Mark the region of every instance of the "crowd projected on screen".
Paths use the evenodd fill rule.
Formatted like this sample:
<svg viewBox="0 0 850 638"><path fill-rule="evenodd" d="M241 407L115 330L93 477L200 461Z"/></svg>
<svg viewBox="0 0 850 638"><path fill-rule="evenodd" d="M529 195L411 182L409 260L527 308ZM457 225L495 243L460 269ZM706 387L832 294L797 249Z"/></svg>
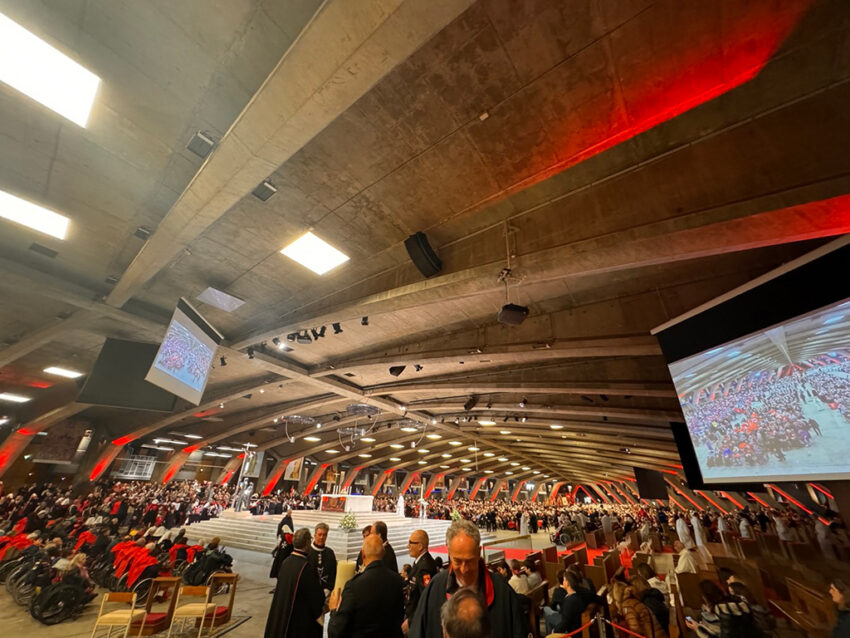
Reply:
<svg viewBox="0 0 850 638"><path fill-rule="evenodd" d="M195 390L199 392L203 391L214 354L212 350L199 340L192 332L177 321L173 321L170 326L159 352L154 366Z"/></svg>
<svg viewBox="0 0 850 638"><path fill-rule="evenodd" d="M850 303L844 303L783 324L672 364L671 370L703 477L706 482L726 480L774 480L778 477L836 476L850 473Z"/></svg>

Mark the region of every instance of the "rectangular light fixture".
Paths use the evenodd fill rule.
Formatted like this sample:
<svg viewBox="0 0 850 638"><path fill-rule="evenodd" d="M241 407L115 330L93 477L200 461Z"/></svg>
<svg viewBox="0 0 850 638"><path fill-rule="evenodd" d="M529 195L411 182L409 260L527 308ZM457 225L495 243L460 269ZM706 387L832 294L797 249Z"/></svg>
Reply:
<svg viewBox="0 0 850 638"><path fill-rule="evenodd" d="M86 127L94 100L100 84L100 78L63 53L4 15L0 13L0 80L48 108L82 127Z"/></svg>
<svg viewBox="0 0 850 638"><path fill-rule="evenodd" d="M203 438L202 436L194 434L183 434L180 436L184 436L186 438L199 440Z"/></svg>
<svg viewBox="0 0 850 638"><path fill-rule="evenodd" d="M286 256L320 275L324 274L339 265L349 260L349 257L315 235L311 232L308 232L284 248L280 252Z"/></svg>
<svg viewBox="0 0 850 638"><path fill-rule="evenodd" d="M0 400L16 403L23 403L30 402L31 398L20 395L5 392L0 394Z"/></svg>
<svg viewBox="0 0 850 638"><path fill-rule="evenodd" d="M76 371L55 366L51 366L42 370L46 373L64 377L72 379L79 378L84 373Z"/></svg>
<svg viewBox="0 0 850 638"><path fill-rule="evenodd" d="M69 223L69 218L47 209L41 206L20 198L4 191L0 191L0 217L4 218L55 238L65 240ZM0 51L0 57L2 57L2 51Z"/></svg>
<svg viewBox="0 0 850 638"><path fill-rule="evenodd" d="M318 442L322 440L318 437L312 436L308 436L304 437L305 442L306 441L313 442Z"/></svg>

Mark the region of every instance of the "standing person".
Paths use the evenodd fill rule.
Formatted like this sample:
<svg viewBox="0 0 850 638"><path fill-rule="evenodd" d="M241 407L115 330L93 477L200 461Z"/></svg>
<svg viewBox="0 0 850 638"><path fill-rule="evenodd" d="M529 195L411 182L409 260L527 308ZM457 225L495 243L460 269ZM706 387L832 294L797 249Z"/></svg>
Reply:
<svg viewBox="0 0 850 638"><path fill-rule="evenodd" d="M384 563L392 572L397 573L399 572L397 560L394 550L387 539L388 531L386 523L382 521L376 521L372 527L372 534L378 535L382 541L385 553L382 559Z"/></svg>
<svg viewBox="0 0 850 638"><path fill-rule="evenodd" d="M441 609L448 599L462 588L470 588L483 598L493 631L493 638L524 638L527 628L518 597L502 577L488 572L480 555L480 532L474 524L466 520L456 520L447 531L446 536L450 565L450 570L437 572L423 593L413 619L410 623L410 638L442 638Z"/></svg>
<svg viewBox="0 0 850 638"><path fill-rule="evenodd" d="M291 515L291 511L288 506L278 526L277 531L278 544L272 553L273 557L273 561L270 569L269 578L277 578L280 569L283 562L292 552L293 535L294 525ZM268 593L274 593L275 589L271 589Z"/></svg>
<svg viewBox="0 0 850 638"><path fill-rule="evenodd" d="M679 539L685 548L690 549L694 547L695 545L685 518L683 515L677 515L676 518L675 529Z"/></svg>
<svg viewBox="0 0 850 638"><path fill-rule="evenodd" d="M422 593L438 570L435 560L429 552L429 536L424 530L416 530L411 535L408 542L408 553L414 561L406 582L405 620L403 629L404 633L408 633L408 625L415 612Z"/></svg>
<svg viewBox="0 0 850 638"><path fill-rule="evenodd" d="M362 550L358 552L358 555L355 562L355 569L358 573L362 571L363 563L363 559ZM368 536L372 534L372 525L366 525L362 530L362 538L364 539Z"/></svg>
<svg viewBox="0 0 850 638"><path fill-rule="evenodd" d="M829 594L838 609L836 626L833 629L832 638L847 638L850 634L850 586L841 579L832 579L829 588Z"/></svg>
<svg viewBox="0 0 850 638"><path fill-rule="evenodd" d="M385 551L379 535L370 535L364 539L362 550L364 570L350 580L342 591L334 589L329 602L331 613L328 629L328 638L402 638L402 623L404 616L403 580L397 572L390 571L382 561Z"/></svg>
<svg viewBox="0 0 850 638"><path fill-rule="evenodd" d="M326 546L326 542L329 530L329 526L323 522L319 522L314 529L314 535L310 550L308 554L308 560L315 567L326 597L328 596L333 588L336 580L337 562L333 549Z"/></svg>
<svg viewBox="0 0 850 638"><path fill-rule="evenodd" d="M318 575L307 558L311 540L309 528L300 528L293 536L293 550L289 557L282 563L278 577L278 582L270 609L265 629L264 638L322 638L322 627L318 622L323 610L324 598Z"/></svg>

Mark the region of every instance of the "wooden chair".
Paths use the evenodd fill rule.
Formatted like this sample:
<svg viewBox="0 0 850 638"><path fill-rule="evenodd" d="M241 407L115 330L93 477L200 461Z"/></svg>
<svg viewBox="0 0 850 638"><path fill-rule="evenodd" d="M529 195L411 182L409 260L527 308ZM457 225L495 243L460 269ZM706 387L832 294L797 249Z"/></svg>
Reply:
<svg viewBox="0 0 850 638"><path fill-rule="evenodd" d="M671 582L669 585L671 595L674 602L673 607L671 610L669 630L668 632L669 638L675 638L679 636L685 635L686 630L685 615L679 596L679 592L676 583Z"/></svg>
<svg viewBox="0 0 850 638"><path fill-rule="evenodd" d="M99 628L107 628L107 637L111 635L113 627L124 627L124 638L128 636L132 623L145 617L145 610L136 608L136 594L131 592L110 592L103 595L101 605L90 637L94 638ZM123 606L130 605L129 609L120 609L104 612L105 606L109 603L117 603Z"/></svg>
<svg viewBox="0 0 850 638"><path fill-rule="evenodd" d="M215 610L215 604L210 602L210 597L211 589L207 586L180 586L177 598L177 606L173 613L172 620L167 633L166 638L170 637L173 630L175 622L179 619L181 623L180 633L183 633L185 626L185 621L191 619L200 619L198 634L198 638L202 637L201 636L206 619L213 617ZM186 598L203 598L203 603L192 603L180 604Z"/></svg>
<svg viewBox="0 0 850 638"><path fill-rule="evenodd" d="M146 601L144 615L141 620L133 621L131 628L133 634L139 636L155 634L167 630L171 623L176 602L177 592L180 582L180 577L158 577L153 579ZM166 611L152 611L158 593L167 591L167 599L168 605Z"/></svg>
<svg viewBox="0 0 850 638"><path fill-rule="evenodd" d="M632 558L632 569L636 569L640 564L646 563L650 563L650 555L646 553L640 552L636 552Z"/></svg>
<svg viewBox="0 0 850 638"><path fill-rule="evenodd" d="M216 591L220 585L228 585L228 601L226 605L220 605L216 606L211 619L211 627L216 627L225 624L231 619L236 595L237 583L239 578L237 574L221 572L211 575L209 584L212 591ZM198 621L195 622L197 627Z"/></svg>
<svg viewBox="0 0 850 638"><path fill-rule="evenodd" d="M831 629L836 621L836 612L831 600L827 595L809 588L790 578L786 580L789 593L791 598L790 602L771 600L771 604L797 627L803 631L807 636L824 637L831 635Z"/></svg>
<svg viewBox="0 0 850 638"><path fill-rule="evenodd" d="M737 539L739 554L742 558L754 559L762 556L762 547L758 540L741 539Z"/></svg>
<svg viewBox="0 0 850 638"><path fill-rule="evenodd" d="M574 564L578 564L578 558L577 554L573 553L574 554L566 554L561 557L561 562L563 569L567 569L570 565Z"/></svg>
<svg viewBox="0 0 850 638"><path fill-rule="evenodd" d="M607 585L608 581L604 567L595 565L587 565L583 567L586 577L591 580L597 590Z"/></svg>
<svg viewBox="0 0 850 638"><path fill-rule="evenodd" d="M527 592L525 595L529 602L529 627L530 631L535 638L540 638L540 623L542 616L542 608L545 603L545 600L548 594L548 583L544 581Z"/></svg>
<svg viewBox="0 0 850 638"><path fill-rule="evenodd" d="M577 558L578 564L583 565L588 565L588 555L586 546L581 548L575 551L574 554Z"/></svg>
<svg viewBox="0 0 850 638"><path fill-rule="evenodd" d="M589 532L585 534L585 539L586 547L592 549L598 549L603 543L603 542L599 535L601 533L600 530L594 530L593 532Z"/></svg>
<svg viewBox="0 0 850 638"><path fill-rule="evenodd" d="M638 532L629 532L625 537L627 544L628 549L633 552L637 552L640 548L640 538Z"/></svg>
<svg viewBox="0 0 850 638"><path fill-rule="evenodd" d="M699 609L702 604L702 592L698 584L704 579L700 574L682 573L677 575L677 587L679 592L681 605L687 607L694 609Z"/></svg>
<svg viewBox="0 0 850 638"><path fill-rule="evenodd" d="M663 546L662 542L661 535L653 532L649 534L650 546L653 552L660 552L663 550Z"/></svg>

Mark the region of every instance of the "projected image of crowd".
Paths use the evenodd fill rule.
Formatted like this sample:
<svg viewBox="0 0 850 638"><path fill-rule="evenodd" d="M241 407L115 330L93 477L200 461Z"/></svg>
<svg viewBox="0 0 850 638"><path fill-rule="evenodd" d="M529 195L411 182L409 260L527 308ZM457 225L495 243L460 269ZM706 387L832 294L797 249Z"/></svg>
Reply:
<svg viewBox="0 0 850 638"><path fill-rule="evenodd" d="M850 433L850 351L842 350L825 354L778 371L762 371L712 389L703 389L692 393L682 399L682 406L694 444L701 461L708 467L737 466L758 466L776 462L784 462L789 451L818 445L817 440L823 437L822 424L812 413L827 408Z"/></svg>

